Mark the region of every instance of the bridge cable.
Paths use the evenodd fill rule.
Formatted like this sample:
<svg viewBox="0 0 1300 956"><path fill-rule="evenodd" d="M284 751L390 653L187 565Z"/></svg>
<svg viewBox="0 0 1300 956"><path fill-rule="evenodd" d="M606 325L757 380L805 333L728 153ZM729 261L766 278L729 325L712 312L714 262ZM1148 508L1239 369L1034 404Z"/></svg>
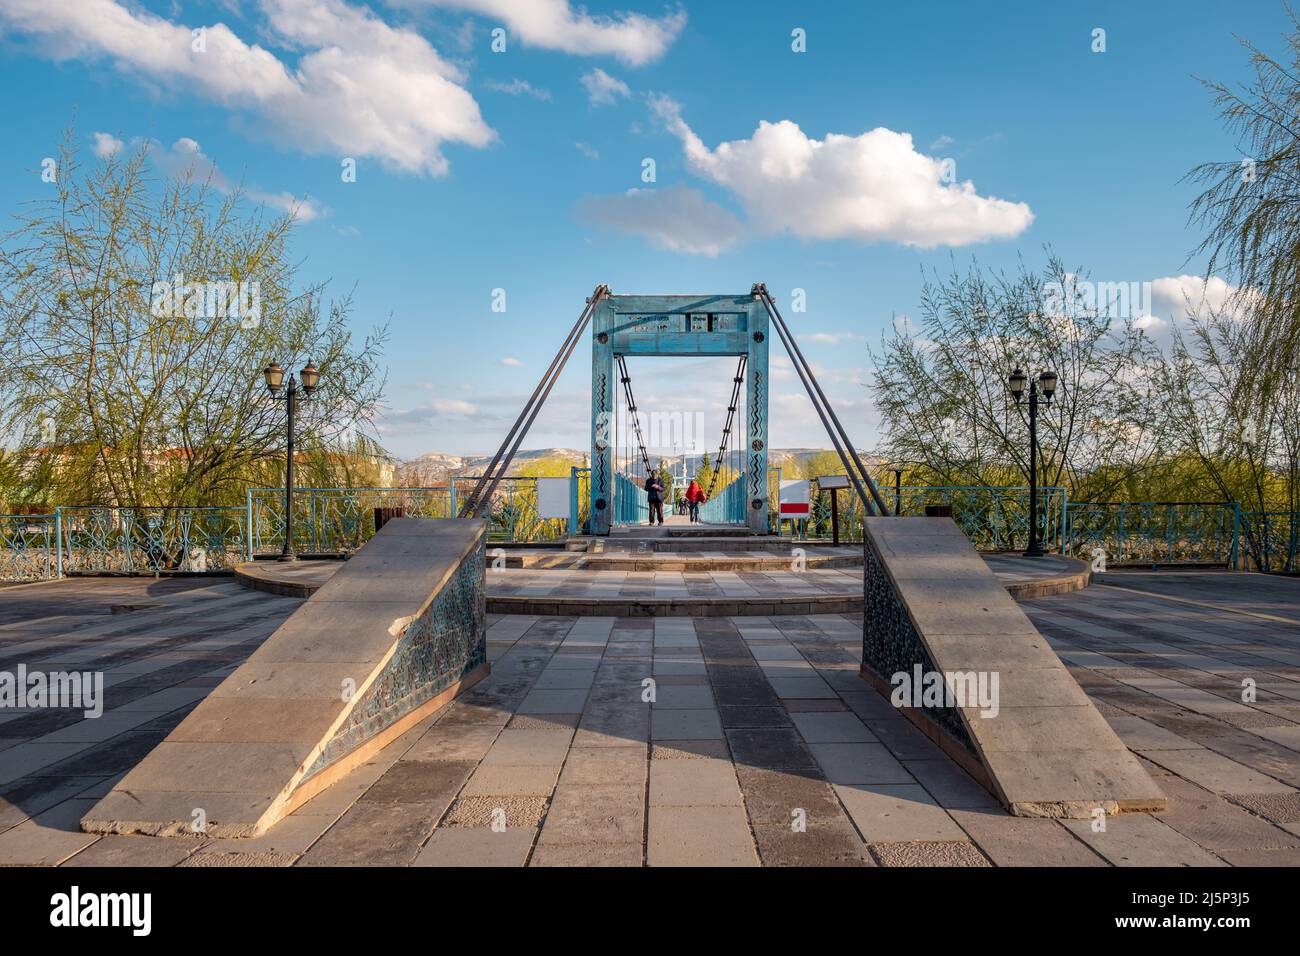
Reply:
<svg viewBox="0 0 1300 956"><path fill-rule="evenodd" d="M889 511L875 483L870 476L816 379L811 367L807 362L780 314L772 296L763 283L756 283L750 291L761 298L767 310L773 326L776 330L846 470L869 514L889 515Z"/></svg>
<svg viewBox="0 0 1300 956"><path fill-rule="evenodd" d="M601 283L586 301L585 307L556 354L486 470L460 510L459 517L481 517L524 438L563 370L571 354L584 333L599 301L610 294L609 286Z"/></svg>
<svg viewBox="0 0 1300 956"><path fill-rule="evenodd" d="M636 406L624 355L615 355L621 380L626 398L627 407L635 432L638 447L645 471L646 479L649 475L650 467L649 457L645 445Z"/></svg>
<svg viewBox="0 0 1300 956"><path fill-rule="evenodd" d="M715 491L721 466L726 452L739 400L743 393L743 386L747 359L747 355L741 355L738 362L738 366L733 381L733 388L727 411L727 416L724 426L717 459L715 460L713 472L706 495L707 500L711 500Z"/></svg>

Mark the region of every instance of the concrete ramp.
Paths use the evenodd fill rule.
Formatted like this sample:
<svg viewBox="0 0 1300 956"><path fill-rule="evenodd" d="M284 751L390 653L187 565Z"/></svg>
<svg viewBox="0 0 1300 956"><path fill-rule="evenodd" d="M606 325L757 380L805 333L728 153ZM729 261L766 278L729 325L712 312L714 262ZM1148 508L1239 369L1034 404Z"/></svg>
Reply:
<svg viewBox="0 0 1300 956"><path fill-rule="evenodd" d="M486 524L481 520L392 519L306 602L81 820L83 829L92 832L167 835L200 832L216 837L256 836L486 674L485 567Z"/></svg>
<svg viewBox="0 0 1300 956"><path fill-rule="evenodd" d="M1098 807L1108 813L1166 808L1164 795L1088 699L1048 644L950 518L879 517L866 520L863 676L998 798L1011 813L1023 816L1089 818Z"/></svg>

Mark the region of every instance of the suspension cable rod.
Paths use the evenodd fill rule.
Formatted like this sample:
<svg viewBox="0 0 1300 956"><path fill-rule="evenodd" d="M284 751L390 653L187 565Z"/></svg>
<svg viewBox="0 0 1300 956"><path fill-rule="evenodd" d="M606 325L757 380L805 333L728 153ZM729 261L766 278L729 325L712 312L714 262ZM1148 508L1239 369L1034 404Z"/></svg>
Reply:
<svg viewBox="0 0 1300 956"><path fill-rule="evenodd" d="M481 517L485 507L490 501L525 436L561 374L571 354L585 331L597 304L610 292L607 284L597 286L578 319L553 359L485 473L479 480L461 512L461 516Z"/></svg>
<svg viewBox="0 0 1300 956"><path fill-rule="evenodd" d="M645 470L645 474L648 479L650 468L649 457L645 445L635 402L630 383L630 376L628 372L624 355L616 355L620 377L624 390L628 409L628 413L631 417L639 450Z"/></svg>
<svg viewBox="0 0 1300 956"><path fill-rule="evenodd" d="M714 467L706 497L712 499L732 429L736 410L742 393L745 369L747 362L747 355L741 355L738 362L738 366L733 381L733 388L727 411L727 416L722 434L718 456Z"/></svg>
<svg viewBox="0 0 1300 956"><path fill-rule="evenodd" d="M877 487L867 471L842 425L831 407L812 370L779 312L773 298L763 283L756 283L752 291L760 296L796 370L800 377L860 497L870 513L885 515L889 513ZM843 444L836 437L837 432Z"/></svg>

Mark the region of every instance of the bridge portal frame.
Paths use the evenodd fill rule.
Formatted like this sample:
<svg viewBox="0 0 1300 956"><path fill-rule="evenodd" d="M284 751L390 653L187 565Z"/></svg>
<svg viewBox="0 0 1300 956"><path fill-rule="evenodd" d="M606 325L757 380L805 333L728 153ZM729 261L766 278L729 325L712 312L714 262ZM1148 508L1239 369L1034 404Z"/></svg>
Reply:
<svg viewBox="0 0 1300 956"><path fill-rule="evenodd" d="M606 295L597 303L592 319L591 476L589 486L589 513L593 535L609 535L611 523L613 486L613 449L611 439L617 381L614 369L615 356L747 356L745 376L746 526L757 535L768 533L768 352L770 343L769 316L761 295L752 292L735 295L693 294L651 295Z"/></svg>

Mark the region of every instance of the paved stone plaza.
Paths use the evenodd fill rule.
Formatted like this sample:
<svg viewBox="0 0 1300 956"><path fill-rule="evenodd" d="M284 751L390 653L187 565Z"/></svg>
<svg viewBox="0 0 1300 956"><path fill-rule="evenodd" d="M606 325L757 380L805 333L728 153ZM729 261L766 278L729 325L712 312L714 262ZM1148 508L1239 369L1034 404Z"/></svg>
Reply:
<svg viewBox="0 0 1300 956"><path fill-rule="evenodd" d="M259 838L244 840L93 835L81 832L77 820L302 602L211 580L76 579L0 590L0 668L104 670L108 704L98 720L63 710L0 713L0 863L22 865L681 865L1300 865L1300 582L1280 577L1118 572L1086 590L1023 605L1126 744L1138 754L1170 800L1168 812L1114 816L1096 833L1091 822L1012 818L857 676L861 636L857 615L696 618L491 616L492 676ZM1258 685L1255 703L1240 702L1244 677ZM655 702L642 701L647 676L655 679Z"/></svg>

